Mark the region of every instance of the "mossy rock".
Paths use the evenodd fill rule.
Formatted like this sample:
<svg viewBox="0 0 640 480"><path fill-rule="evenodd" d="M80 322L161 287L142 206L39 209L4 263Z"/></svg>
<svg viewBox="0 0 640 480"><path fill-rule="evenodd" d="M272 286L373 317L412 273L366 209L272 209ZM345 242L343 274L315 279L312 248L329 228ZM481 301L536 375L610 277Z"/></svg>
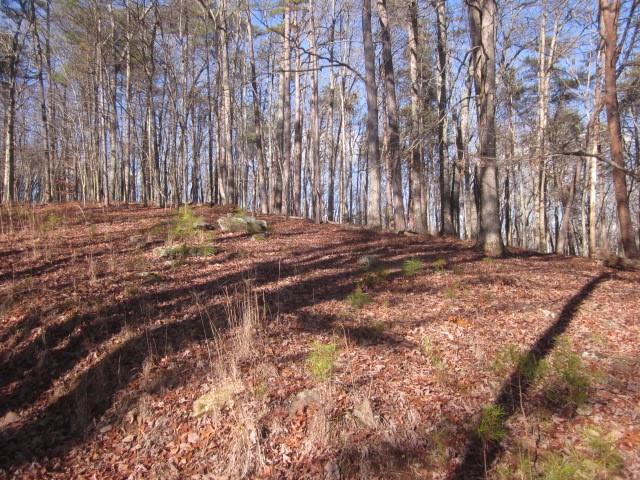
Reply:
<svg viewBox="0 0 640 480"><path fill-rule="evenodd" d="M217 387L195 400L193 404L193 415L197 417L207 413L216 411L222 408L230 400L236 395L244 391L244 385L240 382L230 382Z"/></svg>
<svg viewBox="0 0 640 480"><path fill-rule="evenodd" d="M224 232L237 232L249 234L255 234L262 233L267 231L267 222L263 220L259 220L251 216L240 214L228 214L217 219L217 222L220 228Z"/></svg>

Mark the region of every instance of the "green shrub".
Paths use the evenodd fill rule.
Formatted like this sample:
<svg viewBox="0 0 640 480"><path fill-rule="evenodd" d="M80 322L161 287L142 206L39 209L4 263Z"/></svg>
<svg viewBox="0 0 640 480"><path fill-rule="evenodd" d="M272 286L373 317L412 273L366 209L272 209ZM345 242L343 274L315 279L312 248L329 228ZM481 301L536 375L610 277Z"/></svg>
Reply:
<svg viewBox="0 0 640 480"><path fill-rule="evenodd" d="M585 443L592 461L583 464L583 469L588 469L598 478L608 478L621 473L624 466L624 462L622 456L615 446L615 444L608 439L599 431L595 429L589 428L584 431L585 439Z"/></svg>
<svg viewBox="0 0 640 480"><path fill-rule="evenodd" d="M43 232L49 232L54 230L62 223L63 219L61 216L55 213L48 213L45 217L43 222L41 228Z"/></svg>
<svg viewBox="0 0 640 480"><path fill-rule="evenodd" d="M363 292L362 288L357 287L354 292L350 294L346 297L346 301L354 308L359 309L368 304L372 302L371 298L367 293Z"/></svg>
<svg viewBox="0 0 640 480"><path fill-rule="evenodd" d="M439 258L434 261L433 261L431 265L434 270L434 271L439 273L443 272L447 264L447 260L443 258Z"/></svg>
<svg viewBox="0 0 640 480"><path fill-rule="evenodd" d="M374 270L365 274L360 281L361 286L368 288L374 288L385 283L390 273L390 270L382 267L379 267Z"/></svg>
<svg viewBox="0 0 640 480"><path fill-rule="evenodd" d="M444 294L445 298L449 300L453 300L457 298L457 288L454 286L450 286L445 289Z"/></svg>
<svg viewBox="0 0 640 480"><path fill-rule="evenodd" d="M319 342L313 342L312 349L307 358L307 364L313 376L319 379L325 379L329 377L334 368L337 355L337 345L334 343L328 343L324 344Z"/></svg>
<svg viewBox="0 0 640 480"><path fill-rule="evenodd" d="M197 225L204 223L202 218L196 215L189 206L185 205L179 209L176 215L172 220L169 232L171 239L182 241L192 240L200 232Z"/></svg>
<svg viewBox="0 0 640 480"><path fill-rule="evenodd" d="M402 273L405 277L409 277L414 276L420 272L424 269L424 263L420 260L415 258L411 258L404 261L402 265Z"/></svg>
<svg viewBox="0 0 640 480"><path fill-rule="evenodd" d="M561 455L553 454L547 457L543 463L542 467L543 473L543 478L546 480L574 480L577 476L579 465L577 465L569 459L563 458Z"/></svg>
<svg viewBox="0 0 640 480"><path fill-rule="evenodd" d="M579 355L572 351L567 341L562 340L557 343L550 360L549 365L549 385L546 392L546 396L552 403L577 407L583 404L588 398L588 392L591 383L591 379L589 374Z"/></svg>
<svg viewBox="0 0 640 480"><path fill-rule="evenodd" d="M520 352L514 345L510 344L499 350L494 359L491 366L492 371L501 377L508 375L515 369L519 377L527 382L531 382L543 376L547 369L547 363L537 359L534 354L529 352L525 353Z"/></svg>
<svg viewBox="0 0 640 480"><path fill-rule="evenodd" d="M247 216L247 210L241 207L235 207L233 211L233 216L239 217L243 217Z"/></svg>
<svg viewBox="0 0 640 480"><path fill-rule="evenodd" d="M437 369L440 370L444 369L444 362L441 355L437 351L434 347L429 337L425 336L422 340L422 350L424 354L429 360L432 366Z"/></svg>
<svg viewBox="0 0 640 480"><path fill-rule="evenodd" d="M479 424L476 430L476 433L483 442L495 441L499 441L503 439L507 432L504 424L505 418L505 413L502 407L495 405L490 405L483 408Z"/></svg>
<svg viewBox="0 0 640 480"><path fill-rule="evenodd" d="M215 246L206 244L200 245L188 245L183 243L178 245L161 249L160 256L168 258L177 259L191 257L206 257L215 255L218 252Z"/></svg>
<svg viewBox="0 0 640 480"><path fill-rule="evenodd" d="M611 478L621 478L624 467L624 461L614 444L595 429L585 429L584 438L577 447L573 449L569 455L548 454L542 464L542 477L546 480L570 480L577 479L591 480Z"/></svg>

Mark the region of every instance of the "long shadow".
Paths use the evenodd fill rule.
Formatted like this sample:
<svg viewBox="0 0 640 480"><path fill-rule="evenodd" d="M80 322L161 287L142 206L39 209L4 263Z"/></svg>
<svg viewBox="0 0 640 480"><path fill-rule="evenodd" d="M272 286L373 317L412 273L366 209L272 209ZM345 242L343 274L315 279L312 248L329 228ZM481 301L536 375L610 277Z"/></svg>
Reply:
<svg viewBox="0 0 640 480"><path fill-rule="evenodd" d="M72 391L66 394L49 406L44 414L22 426L16 432L4 432L0 438L0 444L4 444L0 458L0 467L8 468L31 460L63 453L74 444L80 441L90 424L89 420L102 414L110 407L117 392L126 386L139 370L148 352L148 344L162 344L168 337L173 344L172 349L178 351L188 348L192 343L206 340L206 332L202 330L201 319L196 316L174 324L155 327L127 342L81 374ZM342 272L337 274L321 276L310 281L282 287L271 292L266 298L267 303L273 303L277 294L290 293L297 297L291 290L316 291L316 300L328 300L342 295L342 290L335 287L346 282L355 283L352 272ZM208 309L208 315L216 321L216 329L221 332L226 326L224 320L224 305L219 305L214 309ZM301 302L291 302L278 307L281 313L291 313L299 308Z"/></svg>
<svg viewBox="0 0 640 480"><path fill-rule="evenodd" d="M92 343L99 346L122 329L123 317L133 317L143 302L151 306L146 318L157 318L167 311L176 311L193 302L193 296L201 294L218 302L207 311L216 320L220 329L224 328L224 309L219 296L226 287L253 275L255 287L266 287L265 301L273 312L290 313L315 302L341 298L353 288L361 272L355 264L355 258L359 255L376 251L385 246L364 241L362 236L354 235L322 248L310 248L307 253L312 253L301 262L299 257L282 265L276 260L249 265L231 273L193 284L194 279L185 287L167 289L126 300L88 315L76 317L56 333L74 332L68 343L48 355L44 378L37 382L28 380L32 372L21 363L29 363L34 351L31 346L22 351L13 365L17 372L10 375L15 379L22 378L22 383L4 399L2 408L23 406L34 401L59 378L90 353ZM78 376L69 392L58 398L42 413L0 433L0 468L8 468L30 460L47 457L64 452L82 440L90 426L90 420L101 415L112 405L115 395L135 377L149 352L150 343L162 344L171 338L172 351L179 351L207 338L200 318L196 315L174 323L148 328L138 335L124 342ZM399 340L392 337L355 329L350 333L355 340L373 344L387 343L394 344ZM278 281L290 276L312 271L321 273L308 280L291 283ZM325 329L333 328L333 319L325 317L322 322ZM83 339L88 336L92 342L85 346ZM406 242L405 247L415 246L415 242ZM311 329L318 329L318 323Z"/></svg>
<svg viewBox="0 0 640 480"><path fill-rule="evenodd" d="M584 302L597 286L611 277L611 272L603 272L589 281L572 297L565 304L554 323L545 330L528 352L536 361L540 361L548 355L554 347L556 339L566 331L570 324L580 305ZM481 479L485 477L485 470L490 468L503 450L502 444L498 442L484 443L475 433L467 443L463 459L458 467L449 478L459 480ZM531 381L517 369L505 381L493 403L504 411L504 419L507 419L516 413L518 407L531 386Z"/></svg>

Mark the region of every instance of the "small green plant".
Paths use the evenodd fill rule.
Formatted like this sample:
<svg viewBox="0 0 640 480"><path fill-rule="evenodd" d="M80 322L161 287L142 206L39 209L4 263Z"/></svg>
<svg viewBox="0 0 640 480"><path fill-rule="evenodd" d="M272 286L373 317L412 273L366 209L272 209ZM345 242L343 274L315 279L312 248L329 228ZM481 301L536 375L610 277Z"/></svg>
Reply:
<svg viewBox="0 0 640 480"><path fill-rule="evenodd" d="M456 265L452 268L452 272L455 274L453 275L460 275L464 274L464 268L460 265Z"/></svg>
<svg viewBox="0 0 640 480"><path fill-rule="evenodd" d="M368 294L363 291L361 287L357 287L354 292L353 292L346 297L346 301L354 308L359 309L368 304L372 302L371 298Z"/></svg>
<svg viewBox="0 0 640 480"><path fill-rule="evenodd" d="M431 265L435 272L439 273L443 272L447 264L447 260L443 258L439 258L434 261L433 261Z"/></svg>
<svg viewBox="0 0 640 480"><path fill-rule="evenodd" d="M424 269L424 262L415 258L411 258L404 261L402 265L402 272L403 276L407 277L411 277L416 275Z"/></svg>
<svg viewBox="0 0 640 480"><path fill-rule="evenodd" d="M391 273L389 269L381 267L377 267L376 269L370 272L365 273L360 281L360 285L367 288L374 288L385 283L388 277Z"/></svg>
<svg viewBox="0 0 640 480"><path fill-rule="evenodd" d="M202 218L196 215L189 206L185 205L179 209L176 215L172 220L169 232L171 239L181 241L192 240L199 232L198 226L202 224L203 222Z"/></svg>
<svg viewBox="0 0 640 480"><path fill-rule="evenodd" d="M266 238L265 234L260 233L252 235L252 239L255 241L260 241L258 242L265 241L266 241L267 237Z"/></svg>
<svg viewBox="0 0 640 480"><path fill-rule="evenodd" d="M453 300L457 298L457 288L454 286L450 286L445 289L444 294L445 298L449 300Z"/></svg>
<svg viewBox="0 0 640 480"><path fill-rule="evenodd" d="M247 210L241 207L235 207L233 211L233 216L238 217L243 217L247 216Z"/></svg>
<svg viewBox="0 0 640 480"><path fill-rule="evenodd" d="M307 360L307 364L313 376L319 379L327 379L334 369L338 351L336 343L326 343L314 342L311 351L308 356Z"/></svg>
<svg viewBox="0 0 640 480"><path fill-rule="evenodd" d="M546 480L574 480L577 476L579 465L577 465L569 459L564 458L560 455L556 454L552 454L546 458L542 465L543 477Z"/></svg>
<svg viewBox="0 0 640 480"><path fill-rule="evenodd" d="M371 327L373 331L379 334L385 333L384 332L386 328L386 324L384 321L380 320L375 320L377 321L372 322Z"/></svg>
<svg viewBox="0 0 640 480"><path fill-rule="evenodd" d="M422 340L422 349L423 353L429 360L431 364L435 369L440 370L444 370L444 362L441 355L438 352L433 345L430 338L426 335Z"/></svg>
<svg viewBox="0 0 640 480"><path fill-rule="evenodd" d="M610 478L618 478L622 475L624 467L624 461L614 444L599 431L591 428L586 428L583 439L577 447L573 449L569 455L551 454L547 455L542 464L542 472L544 480L568 480L579 479L592 480Z"/></svg>
<svg viewBox="0 0 640 480"><path fill-rule="evenodd" d="M54 230L61 224L63 220L61 216L55 213L50 213L46 215L46 216L42 224L41 228L43 232L49 232Z"/></svg>
<svg viewBox="0 0 640 480"><path fill-rule="evenodd" d="M593 472L595 477L601 478L610 477L620 473L624 466L624 462L622 457L612 441L611 441L598 430L591 428L587 428L584 433L585 439L585 443L594 464L586 464Z"/></svg>
<svg viewBox="0 0 640 480"><path fill-rule="evenodd" d="M547 368L546 362L537 359L534 354L529 352L525 353L520 352L514 345L510 344L499 350L491 365L491 370L499 376L503 377L509 374L515 368L519 378L527 382L531 382L543 376Z"/></svg>
<svg viewBox="0 0 640 480"><path fill-rule="evenodd" d="M482 262L488 265L492 265L495 261L493 257L486 256L482 258Z"/></svg>
<svg viewBox="0 0 640 480"><path fill-rule="evenodd" d="M188 245L183 243L175 246L163 248L160 254L163 257L174 259L183 259L189 257L206 257L215 255L217 251L216 247L212 245Z"/></svg>
<svg viewBox="0 0 640 480"><path fill-rule="evenodd" d="M557 405L577 407L585 403L588 398L588 393L591 383L591 378L579 355L572 351L570 345L566 340L562 339L556 343L549 365L549 386L546 391L547 398L553 403Z"/></svg>
<svg viewBox="0 0 640 480"><path fill-rule="evenodd" d="M501 406L497 405L490 405L483 408L478 426L476 430L476 433L481 440L485 443L493 441L500 441L505 437L507 432L504 423L506 414Z"/></svg>

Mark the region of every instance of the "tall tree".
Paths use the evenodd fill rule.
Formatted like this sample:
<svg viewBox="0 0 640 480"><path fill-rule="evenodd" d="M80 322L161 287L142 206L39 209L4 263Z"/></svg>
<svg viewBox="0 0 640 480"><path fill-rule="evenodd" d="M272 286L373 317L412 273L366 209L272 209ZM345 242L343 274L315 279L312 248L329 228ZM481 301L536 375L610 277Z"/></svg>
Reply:
<svg viewBox="0 0 640 480"><path fill-rule="evenodd" d="M479 170L480 206L479 245L487 256L498 257L503 255L504 247L502 242L499 209L498 180L495 121L496 101L496 6L495 0L467 0L469 19L469 29L471 41L476 102L480 164Z"/></svg>
<svg viewBox="0 0 640 480"><path fill-rule="evenodd" d="M363 0L362 21L364 57L365 65L365 80L367 111L367 168L368 178L367 201L367 224L374 227L381 227L380 180L380 154L378 120L378 108L377 91L375 75L375 52L372 35L371 20L371 0Z"/></svg>
<svg viewBox="0 0 640 480"><path fill-rule="evenodd" d="M418 51L418 9L416 0L411 0L409 4L407 27L410 70L411 108L410 116L411 120L410 149L410 181L411 189L410 194L411 200L409 205L410 223L412 229L419 233L427 232L424 218L424 210L422 200L422 185L421 181L422 169L422 134L420 114L421 109L420 100L420 85Z"/></svg>
<svg viewBox="0 0 640 480"><path fill-rule="evenodd" d="M615 194L619 231L624 253L628 258L636 258L638 253L629 206L629 202L624 164L623 148L619 108L617 96L617 78L616 74L618 55L617 33L618 19L620 11L620 0L599 0L600 13L602 22L602 33L604 48L604 72L605 88L604 103L606 107L611 160L613 165L612 174Z"/></svg>
<svg viewBox="0 0 640 480"><path fill-rule="evenodd" d="M395 76L393 63L391 35L386 0L377 0L382 43L382 67L384 74L385 108L387 120L388 136L388 172L392 195L394 228L398 231L404 231L406 227L402 187L402 168L400 156L400 139L397 96L396 95Z"/></svg>

